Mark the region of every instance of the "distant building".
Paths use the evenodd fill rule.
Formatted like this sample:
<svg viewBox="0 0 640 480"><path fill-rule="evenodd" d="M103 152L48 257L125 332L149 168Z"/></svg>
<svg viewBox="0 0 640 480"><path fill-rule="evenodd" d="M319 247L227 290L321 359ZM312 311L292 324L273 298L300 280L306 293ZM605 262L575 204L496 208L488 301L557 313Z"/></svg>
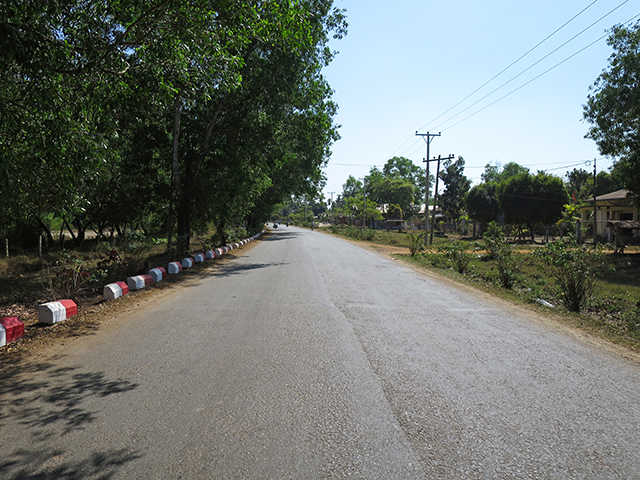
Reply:
<svg viewBox="0 0 640 480"><path fill-rule="evenodd" d="M596 212L596 234L599 239L618 244L638 243L640 235L640 219L639 212L633 205L627 190L619 190L603 195L585 200L586 205L581 208L581 216L582 224L592 230L594 205L595 200Z"/></svg>

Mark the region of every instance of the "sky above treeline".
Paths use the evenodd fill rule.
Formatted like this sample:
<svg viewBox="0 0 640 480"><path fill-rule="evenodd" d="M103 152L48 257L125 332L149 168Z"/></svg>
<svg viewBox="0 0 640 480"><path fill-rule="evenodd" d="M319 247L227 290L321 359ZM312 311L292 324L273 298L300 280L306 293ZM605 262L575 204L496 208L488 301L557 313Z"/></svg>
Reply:
<svg viewBox="0 0 640 480"><path fill-rule="evenodd" d="M345 9L349 26L347 36L330 44L339 53L324 73L335 92L333 98L339 106L337 118L342 138L332 146L332 155L326 170L325 199L340 194L348 175L362 179L374 165L380 167L391 157L402 156L423 167L427 149L424 139L415 133L441 133L430 143L430 157L453 155L465 158L465 174L476 186L486 165L514 162L527 167L534 173L540 170L560 176L577 167L592 172L595 158L598 171L610 169L613 161L600 155L594 142L584 137L588 129L582 113L591 86L606 67L612 51L605 40L612 26L639 20L640 6L636 0L522 0L451 0L444 2L417 0L382 1L378 0L335 0L334 6Z"/></svg>

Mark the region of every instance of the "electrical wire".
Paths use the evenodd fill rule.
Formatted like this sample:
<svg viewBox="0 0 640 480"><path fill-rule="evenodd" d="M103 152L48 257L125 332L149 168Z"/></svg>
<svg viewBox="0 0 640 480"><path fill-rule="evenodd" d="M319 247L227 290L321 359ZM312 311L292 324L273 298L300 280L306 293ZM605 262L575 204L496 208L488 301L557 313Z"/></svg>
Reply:
<svg viewBox="0 0 640 480"><path fill-rule="evenodd" d="M500 101L521 89L544 75L545 75L559 66L565 63L572 58L576 56L600 41L609 36L608 32L591 43L576 52L528 81L506 94L459 121L443 129L444 132L481 112ZM636 18L640 17L640 13L630 19L626 23L632 22Z"/></svg>
<svg viewBox="0 0 640 480"><path fill-rule="evenodd" d="M626 0L602 16L590 25L528 67L489 93L459 112L434 127L434 130L444 125L498 91L529 70L587 31L627 3L630 0ZM599 0L595 0L531 49L496 75L472 92L463 99L428 123L422 126L419 130L421 130L459 105L483 88L537 48L583 13ZM445 131L459 124L486 109L554 69L604 38L609 34L606 34L598 39L539 75L535 77L511 92L461 120L443 129ZM403 151L402 155L405 155L408 150L414 147L418 140L415 141ZM411 136L396 150L396 152L409 141ZM412 155L418 151L420 146L408 154ZM624 23L632 21L636 16Z"/></svg>
<svg viewBox="0 0 640 480"><path fill-rule="evenodd" d="M418 129L421 130L449 112L479 91L501 75L540 46L573 21L597 2L599 0L595 0L590 4L541 41L501 71L457 103Z"/></svg>
<svg viewBox="0 0 640 480"><path fill-rule="evenodd" d="M471 108L507 85L556 52L587 31L623 5L629 1L627 0L615 8L571 38L516 75L489 93L459 112L433 128L438 128ZM574 56L608 36L608 33L593 42L572 55L548 70L537 76L528 82L523 85L525 85L547 73Z"/></svg>

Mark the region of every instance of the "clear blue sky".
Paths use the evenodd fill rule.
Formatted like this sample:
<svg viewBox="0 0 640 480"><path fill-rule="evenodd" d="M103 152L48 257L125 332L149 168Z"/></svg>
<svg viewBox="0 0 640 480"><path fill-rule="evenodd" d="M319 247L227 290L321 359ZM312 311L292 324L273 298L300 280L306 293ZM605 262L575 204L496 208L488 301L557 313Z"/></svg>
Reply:
<svg viewBox="0 0 640 480"><path fill-rule="evenodd" d="M573 168L594 169L584 163L597 157L597 171L609 169L613 161L601 157L594 142L584 138L589 126L582 120L582 106L586 101L590 86L606 66L611 50L604 39L577 53L602 36L615 24L624 23L640 13L638 0L454 0L440 1L400 0L393 2L374 0L335 0L335 7L347 9L348 36L331 44L339 53L324 73L335 92L333 97L339 106L337 118L342 138L332 146L333 153L326 171L325 199L332 191L338 194L349 175L359 178L365 176L373 165L381 166L392 156L403 156L422 166L426 151L425 143L415 132L442 133L431 142L430 156L454 154L465 158L465 174L477 185L487 163L505 164L512 161L529 168L534 173L541 170L561 176ZM586 8L584 12L486 86L449 112L444 113L495 76ZM531 80L576 53L576 55L521 89L467 119L471 115ZM530 67L530 69L466 111L458 113ZM555 52L551 52L587 28L587 30ZM602 20L597 21L619 5L618 9Z"/></svg>

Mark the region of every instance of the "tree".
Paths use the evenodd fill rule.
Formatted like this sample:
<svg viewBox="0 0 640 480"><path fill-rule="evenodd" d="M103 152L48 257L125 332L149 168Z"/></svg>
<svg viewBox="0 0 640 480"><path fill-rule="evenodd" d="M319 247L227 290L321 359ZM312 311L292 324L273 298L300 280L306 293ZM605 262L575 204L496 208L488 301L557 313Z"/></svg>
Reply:
<svg viewBox="0 0 640 480"><path fill-rule="evenodd" d="M372 168L369 175L370 185L370 198L381 204L398 204L407 218L419 213L419 206L425 195L425 174L424 170L405 157L393 157L386 162L381 171L376 168Z"/></svg>
<svg viewBox="0 0 640 480"><path fill-rule="evenodd" d="M0 127L0 194L12 200L2 205L1 217L35 218L46 227L41 218L52 211L83 231L90 223L121 222L140 223L143 218L163 216L170 227L175 217L182 250L188 247L191 230L213 219L221 233L227 224L246 222L256 228L276 205L292 195L313 194L320 190L331 143L339 138L333 120L337 108L330 100L332 91L320 72L334 56L328 46L329 33L342 37L346 26L341 10L333 9L331 0L288 2L173 0L117 2L78 2L67 0L19 3L0 0L4 17L0 25L0 59L7 73L0 78L0 102L4 115ZM99 206L119 201L130 208L117 208L117 215L108 214Z"/></svg>
<svg viewBox="0 0 640 480"><path fill-rule="evenodd" d="M562 180L558 177L540 172L534 176L527 173L520 173L498 185L496 190L498 203L507 223L514 225L524 225L529 229L532 241L534 240L534 229L537 224L550 225L561 218L565 204L569 203L569 198Z"/></svg>
<svg viewBox="0 0 640 480"><path fill-rule="evenodd" d="M498 203L496 195L496 182L485 182L471 188L466 197L466 206L469 217L479 222L481 226L481 232L484 231L488 223L497 220L498 216L501 212Z"/></svg>
<svg viewBox="0 0 640 480"><path fill-rule="evenodd" d="M463 173L465 162L461 155L455 162L451 159L444 161L440 174L440 178L442 179L445 186L445 190L439 197L438 202L445 214L456 221L462 214L465 204L465 197L470 188L471 182Z"/></svg>
<svg viewBox="0 0 640 480"><path fill-rule="evenodd" d="M574 201L579 201L582 199L588 198L589 193L591 193L593 185L592 176L590 173L583 169L577 169L575 168L566 174L567 180L566 186L569 193L574 199ZM587 190L590 185L591 190L588 194L586 190Z"/></svg>
<svg viewBox="0 0 640 480"><path fill-rule="evenodd" d="M485 172L481 176L482 182L491 182L500 183L519 173L528 173L529 169L514 162L509 162L503 166L496 162L494 165L488 164L485 167Z"/></svg>
<svg viewBox="0 0 640 480"><path fill-rule="evenodd" d="M632 26L619 25L614 27L607 41L614 51L609 58L609 66L596 80L592 87L584 108L584 119L591 124L586 137L594 140L602 154L618 158L614 167L622 173L621 178L626 189L634 196L636 205L640 207L640 20Z"/></svg>
<svg viewBox="0 0 640 480"><path fill-rule="evenodd" d="M342 198L345 200L349 198L354 197L359 193L362 193L363 189L363 185L361 181L350 175L345 182L343 186Z"/></svg>
<svg viewBox="0 0 640 480"><path fill-rule="evenodd" d="M385 177L390 179L395 178L403 179L413 185L414 190L413 193L415 199L419 202L420 200L425 198L426 179L425 178L425 170L419 166L415 165L412 160L404 157L393 157L386 162L382 171ZM430 184L432 183L432 179L430 179Z"/></svg>

